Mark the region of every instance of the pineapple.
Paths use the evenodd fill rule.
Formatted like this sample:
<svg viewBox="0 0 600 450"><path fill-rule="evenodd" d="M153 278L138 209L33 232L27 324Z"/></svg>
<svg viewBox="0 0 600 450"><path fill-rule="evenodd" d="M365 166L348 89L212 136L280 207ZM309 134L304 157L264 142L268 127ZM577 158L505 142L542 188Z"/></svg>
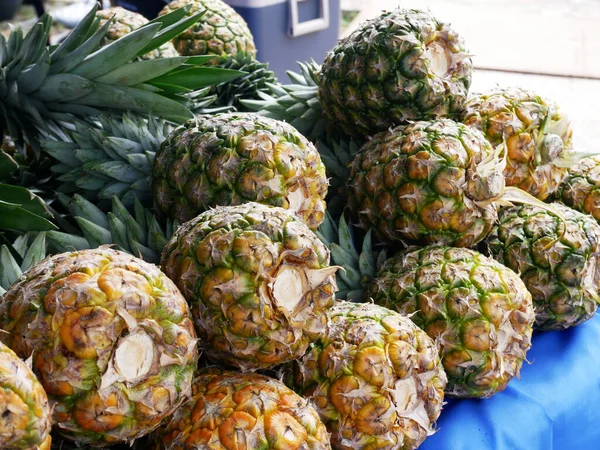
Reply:
<svg viewBox="0 0 600 450"><path fill-rule="evenodd" d="M366 449L411 450L417 448L429 434L434 433L434 425L442 409L446 379L434 342L407 318L385 308L370 304L357 304L339 301L328 313L329 325L326 334L310 347L308 353L298 360L287 365L284 369L285 378L299 392L311 399L331 435L332 448L342 450Z"/></svg>
<svg viewBox="0 0 600 450"><path fill-rule="evenodd" d="M493 152L492 147L479 132L448 119L441 119L436 121L416 122L405 127L396 127L375 136L363 146L351 164L350 179L348 183L350 209L355 219L365 228L372 227L380 240L386 242L408 241L419 243L441 243L451 245L469 247L480 241L489 233L496 218L496 210L492 202L500 197L504 192L503 166L501 158Z"/></svg>
<svg viewBox="0 0 600 450"><path fill-rule="evenodd" d="M217 207L182 225L175 233L162 254L161 265L169 277L176 283L191 306L200 346L208 357L221 363L248 370L268 368L299 357L305 352L309 344L324 332L326 321L324 314L334 303L336 267L329 267L329 253L326 247L307 226L283 209L255 203L247 203L237 206Z"/></svg>
<svg viewBox="0 0 600 450"><path fill-rule="evenodd" d="M345 39L340 40L335 48L327 55L319 75L319 99L328 120L351 136L366 136L385 130L394 125L416 120L426 120L450 116L460 113L466 100L471 81L472 63L461 38L445 24L439 22L427 12L399 8L366 22Z"/></svg>
<svg viewBox="0 0 600 450"><path fill-rule="evenodd" d="M488 397L504 389L513 376L518 376L521 365L531 344L532 328L535 318L531 295L517 274L497 262L469 249L433 246L398 254L385 263L367 289L365 298L409 316L413 322L421 328L437 343L444 368L448 376L447 395L454 397Z"/></svg>
<svg viewBox="0 0 600 450"><path fill-rule="evenodd" d="M288 73L294 84L280 87L272 87L270 95L262 95L262 100L243 102L249 107L269 117L290 122L310 138L325 140L327 129L350 136L364 138L395 125L412 121L459 115L466 101L472 73L472 61L460 37L445 24L439 22L429 14L418 10L395 9L365 23L348 37L339 41L337 45L327 56L321 67L313 63L301 64L302 75Z"/></svg>
<svg viewBox="0 0 600 450"><path fill-rule="evenodd" d="M14 29L7 40L0 35L0 130L5 131L19 144L28 143L38 149L39 129L57 129L73 121L73 116L86 117L108 111L127 110L144 113L153 112L168 120L182 123L194 116L187 106L192 102L180 93L210 85L216 77L221 83L241 75L242 73L198 66L207 62L206 58L192 59L179 57L130 62L136 58L154 50L194 24L202 14L185 18L186 9L180 9L146 24L98 50L112 22L107 21L103 27L99 27L100 18L96 18L96 5L60 45L46 48L52 19L44 14L24 38L21 28Z"/></svg>
<svg viewBox="0 0 600 450"><path fill-rule="evenodd" d="M494 258L519 274L533 298L536 317L535 328L543 330L561 330L580 324L593 316L600 301L598 286L600 282L600 227L592 217L573 210L560 204L553 205L561 214L562 218L535 207L524 205L502 209L499 214L499 221L486 240L490 252Z"/></svg>
<svg viewBox="0 0 600 450"><path fill-rule="evenodd" d="M283 207L294 212L312 229L316 229L323 220L327 190L327 181L324 167L314 146L288 124L252 114L227 113L215 115L202 115L171 133L156 155L152 172L152 186L155 208L160 215L184 222L191 219L201 212L218 205L235 205L251 201Z"/></svg>
<svg viewBox="0 0 600 450"><path fill-rule="evenodd" d="M231 7L220 0L174 0L164 7L159 16L166 14L185 6L190 6L188 16L205 10L204 16L192 27L172 40L176 49L181 55L214 55L219 56L240 54L245 55L256 56L256 50L253 37L244 19Z"/></svg>
<svg viewBox="0 0 600 450"><path fill-rule="evenodd" d="M149 22L143 15L133 12L121 7L113 7L97 11L95 16L100 18L99 26L103 26L112 19L102 43L103 45L107 45L135 30L141 27ZM171 42L167 42L147 54L139 56L137 60L143 60L161 58L174 57L179 56Z"/></svg>
<svg viewBox="0 0 600 450"><path fill-rule="evenodd" d="M0 448L7 450L50 450L51 438L49 434L51 427L51 410L46 393L29 366L11 350L0 342Z"/></svg>
<svg viewBox="0 0 600 450"><path fill-rule="evenodd" d="M590 214L598 221L600 221L600 157L589 157L581 160L579 163L568 170L567 174L556 195L558 199L568 206L582 212Z"/></svg>
<svg viewBox="0 0 600 450"><path fill-rule="evenodd" d="M464 123L477 129L496 147L502 144L506 147L506 166L504 172L507 186L517 186L543 201L556 192L567 171L576 156L572 151L572 130L569 119L554 102L543 98L532 92L517 88L507 89L495 89L489 92L472 96L467 102L462 119Z"/></svg>
<svg viewBox="0 0 600 450"><path fill-rule="evenodd" d="M306 401L277 380L261 375L250 373L222 372L212 368L203 372L194 380L192 398L174 413L171 419L157 430L154 436L155 450L193 450L202 448L218 450L234 449L289 450L293 449L320 450L327 450L331 448L327 431L313 407Z"/></svg>
<svg viewBox="0 0 600 450"><path fill-rule="evenodd" d="M0 336L19 356L33 358L33 369L54 405L53 420L62 434L77 443L100 447L122 442L129 442L150 432L166 417L173 413L189 394L197 361L196 338L186 302L172 282L155 267L124 253L106 248L55 255L33 266L5 293L0 303L0 322L9 334Z"/></svg>

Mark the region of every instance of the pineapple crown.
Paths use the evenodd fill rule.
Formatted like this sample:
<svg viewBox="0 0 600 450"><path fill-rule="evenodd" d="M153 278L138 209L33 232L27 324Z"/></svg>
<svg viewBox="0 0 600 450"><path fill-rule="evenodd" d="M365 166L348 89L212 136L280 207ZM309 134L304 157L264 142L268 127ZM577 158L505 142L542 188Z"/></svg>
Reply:
<svg viewBox="0 0 600 450"><path fill-rule="evenodd" d="M105 110L127 110L146 113L152 111L167 119L182 122L194 116L189 108L191 103L183 94L191 90L219 83L240 76L241 72L221 68L203 67L213 57L177 57L131 62L137 57L143 55L169 41L199 20L203 12L185 18L188 7L181 8L156 19L103 47L99 48L108 28L114 22L110 19L100 28L96 5L60 45L47 47L51 24L51 16L43 15L25 37L21 28L14 29L7 40L0 35L0 129L6 129L15 140L24 141L36 146L39 128L57 126L56 121L62 119L69 120L71 115L80 116L96 115Z"/></svg>

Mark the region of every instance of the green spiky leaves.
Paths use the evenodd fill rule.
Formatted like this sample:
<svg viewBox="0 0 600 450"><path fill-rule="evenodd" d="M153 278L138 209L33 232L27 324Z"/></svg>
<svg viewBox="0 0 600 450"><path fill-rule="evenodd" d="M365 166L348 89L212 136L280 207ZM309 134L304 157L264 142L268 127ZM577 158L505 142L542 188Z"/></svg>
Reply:
<svg viewBox="0 0 600 450"><path fill-rule="evenodd" d="M356 240L351 226L349 226L343 214L337 225L328 213L317 232L318 237L330 248L332 265L339 266L343 269L337 271L336 275L338 288L336 298L356 302L362 301L363 294L368 282L375 277L379 266L385 261L387 255L386 251L376 251L372 244L371 229L364 236L360 253L355 246Z"/></svg>
<svg viewBox="0 0 600 450"><path fill-rule="evenodd" d="M308 63L298 63L302 73L296 73L288 70L287 75L293 83L286 85L267 83L270 93L261 92L257 94L261 100L241 100L242 104L251 111L255 111L267 117L288 122L301 133L314 142L320 139L325 139L328 126L328 122L323 113L321 105L317 96L318 86L318 74L321 67L314 62Z"/></svg>
<svg viewBox="0 0 600 450"><path fill-rule="evenodd" d="M13 138L36 144L37 130L49 121L64 118L65 113L81 116L92 115L108 110L126 110L146 113L151 112L168 120L182 122L194 116L189 108L193 103L184 94L200 88L230 80L241 75L239 71L201 66L211 58L201 57L180 57L131 62L136 58L160 46L191 26L202 16L201 12L185 19L186 7L156 19L104 47L99 48L111 20L99 28L99 19L95 18L96 5L62 43L55 47L46 47L52 19L47 15L42 16L27 36L18 28L6 39L0 35L0 128L6 128Z"/></svg>

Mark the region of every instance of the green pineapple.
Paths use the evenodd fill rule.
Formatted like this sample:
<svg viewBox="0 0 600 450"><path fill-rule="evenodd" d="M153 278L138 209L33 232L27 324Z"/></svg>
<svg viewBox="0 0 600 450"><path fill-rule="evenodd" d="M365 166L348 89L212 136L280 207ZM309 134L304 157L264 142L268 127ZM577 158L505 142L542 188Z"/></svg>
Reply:
<svg viewBox="0 0 600 450"><path fill-rule="evenodd" d="M596 156L583 159L577 164L569 168L566 176L559 188L555 197L566 205L578 211L592 215L598 221L600 221L600 157Z"/></svg>
<svg viewBox="0 0 600 450"><path fill-rule="evenodd" d="M486 240L487 246L492 256L500 262L518 273L532 295L536 314L536 328L543 330L561 330L578 325L592 317L597 309L600 298L598 287L600 280L600 227L593 218L555 202L554 207L562 217L532 206L524 205L500 209L499 220Z"/></svg>
<svg viewBox="0 0 600 450"><path fill-rule="evenodd" d="M346 135L364 138L395 125L417 120L428 120L443 117L457 117L463 109L471 82L472 62L461 38L445 24L439 22L429 14L418 10L396 9L364 23L348 37L339 41L326 58L322 66L308 65L303 77L287 87L275 89L271 97L265 96L263 101L250 103L254 108L273 118L290 122L297 120L303 122L304 127L296 125L301 132L310 131L307 136L312 139L313 134L323 140L323 133L328 127Z"/></svg>
<svg viewBox="0 0 600 450"><path fill-rule="evenodd" d="M188 56L195 55L214 55L219 56L240 54L245 55L256 56L256 50L253 37L244 19L230 6L220 0L174 0L164 7L159 16L170 13L178 8L189 6L189 15L195 14L201 11L205 12L204 16L193 26L173 39L174 45L179 54Z"/></svg>

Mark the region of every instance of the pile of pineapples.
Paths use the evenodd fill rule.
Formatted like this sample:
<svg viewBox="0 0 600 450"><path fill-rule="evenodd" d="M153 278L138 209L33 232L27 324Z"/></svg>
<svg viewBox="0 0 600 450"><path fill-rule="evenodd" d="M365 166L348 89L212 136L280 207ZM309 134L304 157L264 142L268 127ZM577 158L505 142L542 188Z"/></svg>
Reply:
<svg viewBox="0 0 600 450"><path fill-rule="evenodd" d="M469 93L473 61L460 36L426 12L397 9L365 23L330 52L322 65L301 62L301 73L289 73L292 84L280 85L267 65L256 60L252 35L241 17L220 0L176 0L152 21L120 8L91 12L60 45L47 47L51 18L44 15L25 37L17 27L7 40L0 36L0 280L0 447L6 449L88 448L131 445L141 449L416 449L433 431L446 397L487 398L503 390L519 372L535 330L564 330L590 319L597 309L600 262L600 160L574 151L569 118L551 101L519 88L507 87L481 94Z"/></svg>

